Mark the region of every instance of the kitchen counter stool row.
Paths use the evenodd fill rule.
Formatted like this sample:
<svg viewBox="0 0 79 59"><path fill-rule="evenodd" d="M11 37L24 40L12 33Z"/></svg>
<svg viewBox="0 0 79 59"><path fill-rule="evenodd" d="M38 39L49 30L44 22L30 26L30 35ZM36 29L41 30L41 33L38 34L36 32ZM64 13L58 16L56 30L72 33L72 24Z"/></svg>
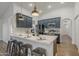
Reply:
<svg viewBox="0 0 79 59"><path fill-rule="evenodd" d="M7 47L7 51L10 56L46 56L46 49L39 47L38 47L34 49L33 48L31 44L26 44L28 43L24 44L23 42L15 40L9 40L8 43Z"/></svg>

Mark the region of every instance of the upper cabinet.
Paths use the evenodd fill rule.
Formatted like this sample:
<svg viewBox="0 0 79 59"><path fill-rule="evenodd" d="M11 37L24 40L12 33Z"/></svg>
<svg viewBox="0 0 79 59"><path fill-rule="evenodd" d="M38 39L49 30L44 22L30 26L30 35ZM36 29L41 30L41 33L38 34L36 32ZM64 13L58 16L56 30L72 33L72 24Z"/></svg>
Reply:
<svg viewBox="0 0 79 59"><path fill-rule="evenodd" d="M32 28L32 17L24 15L20 13L16 13L16 27L21 28Z"/></svg>
<svg viewBox="0 0 79 59"><path fill-rule="evenodd" d="M54 17L56 18L52 18L41 20L38 21L38 24L42 25L43 24L45 28L51 27L52 28L60 28L60 21L61 17Z"/></svg>

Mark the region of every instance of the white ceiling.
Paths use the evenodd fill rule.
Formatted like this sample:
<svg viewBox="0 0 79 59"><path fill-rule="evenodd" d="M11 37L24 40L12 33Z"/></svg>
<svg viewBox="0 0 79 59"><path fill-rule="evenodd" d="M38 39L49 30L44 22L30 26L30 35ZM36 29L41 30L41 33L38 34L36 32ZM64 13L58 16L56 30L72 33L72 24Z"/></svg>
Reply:
<svg viewBox="0 0 79 59"><path fill-rule="evenodd" d="M73 7L75 3L71 2L66 2L63 4L62 4L59 2L35 2L37 3L33 2L22 2L20 3L15 3L18 4L20 6L21 6L31 12L32 11L34 6L30 7L29 4L31 4L36 5L38 10L40 11L41 9L42 13L40 14L44 14L52 11L53 10L57 9L58 8L67 7L65 6L72 7ZM53 6L49 9L48 10L48 5L49 5Z"/></svg>
<svg viewBox="0 0 79 59"><path fill-rule="evenodd" d="M33 10L33 6L31 7L28 5L31 3L36 5L39 11L40 10L43 12L40 14L44 14L49 12L58 8L61 8L67 6L71 6L69 7L74 6L75 3L70 2L66 2L63 4L58 3L60 2L35 2L37 3L33 2L12 2L14 3L20 6L21 6L26 9L30 12ZM10 4L10 2L0 2L0 16L2 16L5 12ZM49 5L53 6L49 9L48 10L48 5ZM12 3L11 2L11 4L12 4Z"/></svg>

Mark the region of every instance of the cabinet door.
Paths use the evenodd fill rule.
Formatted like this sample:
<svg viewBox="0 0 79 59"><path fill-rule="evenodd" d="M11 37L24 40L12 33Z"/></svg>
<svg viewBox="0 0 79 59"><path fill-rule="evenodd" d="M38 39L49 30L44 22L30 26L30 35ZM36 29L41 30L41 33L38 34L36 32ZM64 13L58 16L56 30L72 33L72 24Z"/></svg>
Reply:
<svg viewBox="0 0 79 59"><path fill-rule="evenodd" d="M22 15L24 17L20 18L24 20L20 20L18 15L20 14L19 12L16 16L16 27L28 28L32 28L32 17L27 16L22 14Z"/></svg>
<svg viewBox="0 0 79 59"><path fill-rule="evenodd" d="M16 27L24 27L24 21L20 20L17 20L16 25Z"/></svg>

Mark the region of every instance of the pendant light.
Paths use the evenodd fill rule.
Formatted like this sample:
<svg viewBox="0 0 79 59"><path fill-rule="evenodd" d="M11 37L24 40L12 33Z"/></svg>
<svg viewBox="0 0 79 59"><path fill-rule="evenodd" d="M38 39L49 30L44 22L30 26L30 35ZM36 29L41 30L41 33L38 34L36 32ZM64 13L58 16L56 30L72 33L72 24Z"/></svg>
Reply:
<svg viewBox="0 0 79 59"><path fill-rule="evenodd" d="M37 7L35 5L34 8L32 12L32 16L39 16L39 12L37 11Z"/></svg>

